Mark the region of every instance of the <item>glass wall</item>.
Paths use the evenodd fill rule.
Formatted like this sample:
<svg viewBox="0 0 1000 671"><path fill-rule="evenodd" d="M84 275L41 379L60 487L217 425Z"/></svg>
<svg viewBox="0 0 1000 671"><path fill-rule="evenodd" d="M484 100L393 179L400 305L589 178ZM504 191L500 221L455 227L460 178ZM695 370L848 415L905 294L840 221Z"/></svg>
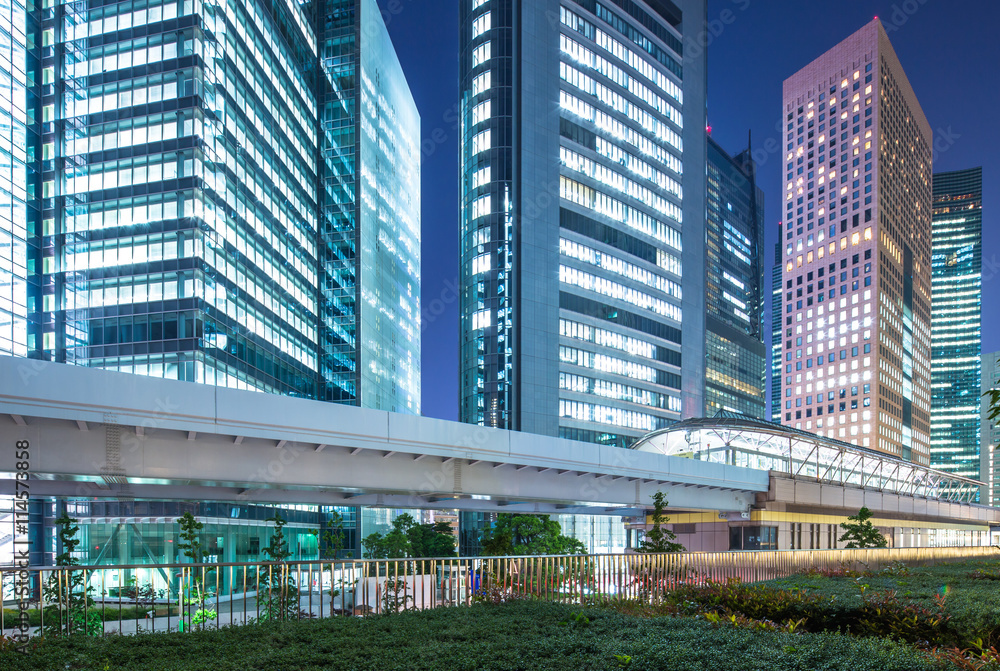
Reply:
<svg viewBox="0 0 1000 671"><path fill-rule="evenodd" d="M737 412L761 419L765 419L765 397L766 353L763 341L764 280L763 275L763 194L756 184L756 167L748 150L732 158L709 137L708 142L706 253L706 358L705 416L710 417L721 411Z"/></svg>
<svg viewBox="0 0 1000 671"><path fill-rule="evenodd" d="M37 331L29 322L29 309L38 299L36 282L31 278L31 272L38 262L37 231L39 220L38 206L39 104L36 85L39 78L38 9L31 0L26 4L20 0L0 0L0 354L26 356L37 348Z"/></svg>
<svg viewBox="0 0 1000 671"><path fill-rule="evenodd" d="M360 33L366 41L361 53L359 79L357 83L359 128L357 148L361 166L356 177L360 231L357 264L359 283L359 359L366 364L359 369L363 407L420 414L420 205L420 118L375 0L360 0L361 22Z"/></svg>
<svg viewBox="0 0 1000 671"><path fill-rule="evenodd" d="M419 119L375 0L332 0L305 4L280 0L137 0L90 5L67 2L37 25L38 41L26 38L35 9L5 0L14 47L0 54L4 103L0 123L15 144L0 146L0 206L0 351L28 355L33 346L43 358L151 376L419 413ZM371 322L359 342L359 322Z"/></svg>
<svg viewBox="0 0 1000 671"><path fill-rule="evenodd" d="M460 272L461 283L460 418L466 422L613 444L628 444L643 434L681 417L682 234L684 129L685 115L699 107L684 105L680 10L672 3L657 3L655 12L633 3L572 2L554 3L511 3L498 0L463 0L460 4L461 159ZM527 40L516 34L520 26L543 26Z"/></svg>
<svg viewBox="0 0 1000 671"><path fill-rule="evenodd" d="M934 365L931 371L931 465L936 468L982 481L987 481L989 460L982 458L980 428L981 356L982 252L982 168L935 174L933 182L931 356ZM987 389L996 380L987 380Z"/></svg>
<svg viewBox="0 0 1000 671"><path fill-rule="evenodd" d="M61 48L44 61L43 75L65 83L45 90L44 107L43 157L56 159L43 176L46 292L46 357L140 374L314 398L317 364L316 245L316 108L307 61L316 49L297 4L198 0L125 2L86 9L67 4L63 29L45 24L46 40L58 34Z"/></svg>

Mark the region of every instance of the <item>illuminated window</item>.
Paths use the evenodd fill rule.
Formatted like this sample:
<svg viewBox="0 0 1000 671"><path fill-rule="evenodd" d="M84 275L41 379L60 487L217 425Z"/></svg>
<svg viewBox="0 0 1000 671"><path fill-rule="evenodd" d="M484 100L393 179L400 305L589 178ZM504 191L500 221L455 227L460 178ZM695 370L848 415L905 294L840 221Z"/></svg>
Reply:
<svg viewBox="0 0 1000 671"><path fill-rule="evenodd" d="M490 118L492 109L491 100L487 100L473 107L472 116L472 124L476 125Z"/></svg>
<svg viewBox="0 0 1000 671"><path fill-rule="evenodd" d="M491 130L486 130L479 133L473 137L472 146L472 154L475 155L487 150L491 148Z"/></svg>
<svg viewBox="0 0 1000 671"><path fill-rule="evenodd" d="M491 254L483 254L474 258L472 264L472 272L474 276L491 270Z"/></svg>
<svg viewBox="0 0 1000 671"><path fill-rule="evenodd" d="M473 330L478 330L487 328L492 326L492 310L482 310L473 313L472 318L472 326Z"/></svg>
<svg viewBox="0 0 1000 671"><path fill-rule="evenodd" d="M475 200L472 204L472 218L475 219L481 217L488 216L491 212L491 195L484 195Z"/></svg>
<svg viewBox="0 0 1000 671"><path fill-rule="evenodd" d="M473 80L472 95L475 96L485 92L489 90L491 86L491 71L487 70L479 75Z"/></svg>
<svg viewBox="0 0 1000 671"><path fill-rule="evenodd" d="M478 37L491 28L491 12L486 12L482 15L473 21L472 34L473 39Z"/></svg>
<svg viewBox="0 0 1000 671"><path fill-rule="evenodd" d="M482 186L488 183L491 178L491 168L488 166L475 171L473 174L472 188L474 189Z"/></svg>
<svg viewBox="0 0 1000 671"><path fill-rule="evenodd" d="M472 66L474 69L491 58L491 42L487 41L476 48L473 52Z"/></svg>

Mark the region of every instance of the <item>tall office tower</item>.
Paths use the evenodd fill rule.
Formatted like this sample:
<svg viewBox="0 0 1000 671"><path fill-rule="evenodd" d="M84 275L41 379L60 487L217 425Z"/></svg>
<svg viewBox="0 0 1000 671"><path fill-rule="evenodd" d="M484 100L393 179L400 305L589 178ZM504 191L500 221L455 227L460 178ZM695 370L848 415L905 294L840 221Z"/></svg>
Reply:
<svg viewBox="0 0 1000 671"><path fill-rule="evenodd" d="M683 39L704 29L707 9L703 0L460 0L461 188L460 418L467 422L621 446L680 417L704 413L705 337L705 108L706 62L703 48L686 46Z"/></svg>
<svg viewBox="0 0 1000 671"><path fill-rule="evenodd" d="M987 505L1000 506L1000 422L991 421L988 417L991 409L989 399L983 399L980 410L981 434L981 481L986 483L985 491L981 492L980 502ZM1000 352L993 352L982 355L981 393L1000 388Z"/></svg>
<svg viewBox="0 0 1000 671"><path fill-rule="evenodd" d="M781 297L783 292L783 255L780 241L775 244L774 261L772 268L771 316L772 335L770 376L771 410L770 418L772 422L778 423L782 422L783 408L782 394L783 366L782 358L783 310L783 302ZM779 223L779 240L782 233L782 227Z"/></svg>
<svg viewBox="0 0 1000 671"><path fill-rule="evenodd" d="M96 6L68 2L42 14L38 28L40 133L39 253L26 267L40 278L41 295L34 306L42 333L25 335L28 353L47 359L162 377L419 413L419 119L374 0L313 3L211 0L167 2L126 2Z"/></svg>
<svg viewBox="0 0 1000 671"><path fill-rule="evenodd" d="M930 462L931 130L882 25L877 18L784 82L783 113L787 128L784 177L783 360L783 423L921 463Z"/></svg>
<svg viewBox="0 0 1000 671"><path fill-rule="evenodd" d="M980 480L981 309L982 223L982 168L974 168L960 171L937 173L933 176L932 245L932 283L931 464L934 468Z"/></svg>
<svg viewBox="0 0 1000 671"><path fill-rule="evenodd" d="M355 403L364 407L420 414L420 119L376 0L314 0L319 28L319 49L322 74L319 84L320 145L323 166L320 209L321 269L321 400Z"/></svg>
<svg viewBox="0 0 1000 671"><path fill-rule="evenodd" d="M706 254L706 331L705 416L714 416L720 411L736 412L765 420L766 348L764 342L763 306L764 302L764 195L756 184L756 165L751 157L750 148L734 157L730 156L709 136L707 151Z"/></svg>

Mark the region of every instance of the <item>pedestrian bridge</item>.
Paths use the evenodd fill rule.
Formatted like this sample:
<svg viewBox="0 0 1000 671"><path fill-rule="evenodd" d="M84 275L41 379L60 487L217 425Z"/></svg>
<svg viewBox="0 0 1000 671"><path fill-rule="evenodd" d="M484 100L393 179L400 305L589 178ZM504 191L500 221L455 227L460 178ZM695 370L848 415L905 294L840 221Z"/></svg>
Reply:
<svg viewBox="0 0 1000 671"><path fill-rule="evenodd" d="M673 509L745 512L770 485L767 471L355 407L9 357L0 357L0 441L6 461L0 465L0 495L14 494L15 442L29 441L30 497L60 496L235 501L519 512L641 515L656 491L664 491Z"/></svg>

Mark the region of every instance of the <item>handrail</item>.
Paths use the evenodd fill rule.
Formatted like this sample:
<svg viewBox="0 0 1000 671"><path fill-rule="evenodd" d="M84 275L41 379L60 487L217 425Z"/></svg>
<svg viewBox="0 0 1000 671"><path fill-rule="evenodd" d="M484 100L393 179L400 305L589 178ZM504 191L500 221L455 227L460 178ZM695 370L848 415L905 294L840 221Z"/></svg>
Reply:
<svg viewBox="0 0 1000 671"><path fill-rule="evenodd" d="M515 556L382 559L320 559L274 562L168 563L162 564L0 568L0 582L7 605L19 610L17 619L0 610L0 625L6 634L73 633L84 627L87 633L157 631L242 624L261 619L290 619L385 613L471 604L478 596L492 600L528 597L580 604L586 597L653 600L679 585L735 579L749 583L778 578L816 568L876 569L893 562L921 564L998 556L995 546L961 546L957 547L708 552L660 554L520 555ZM142 587L129 581L138 575L153 581Z"/></svg>

